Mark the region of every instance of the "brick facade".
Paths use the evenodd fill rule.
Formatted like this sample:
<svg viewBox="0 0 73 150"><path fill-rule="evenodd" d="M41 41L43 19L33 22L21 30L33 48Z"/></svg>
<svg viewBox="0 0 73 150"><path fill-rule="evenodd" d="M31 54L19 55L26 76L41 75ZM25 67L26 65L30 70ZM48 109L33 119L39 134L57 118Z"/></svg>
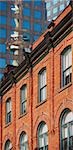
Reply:
<svg viewBox="0 0 73 150"><path fill-rule="evenodd" d="M44 41L44 35L46 38L46 44L44 45L47 45L45 50L42 50L43 52L37 57L32 60L33 67L24 68L22 67L23 63L18 68L15 72L14 77L12 76L13 77L5 80L7 81L3 81L5 84L2 83L1 90L0 111L0 150L4 150L5 142L9 139L12 143L12 149L15 150L19 150L19 138L22 131L26 131L24 132L27 133L28 137L28 144L29 150L33 150L38 149L37 128L38 130L39 123L43 121L47 124L48 130L48 143L49 150L60 150L60 117L63 111L66 109L73 111L73 73L72 76L72 82L71 82L66 86L62 88L60 85L61 85L61 54L64 49L68 46L71 45L72 50L73 48L73 34L72 29L66 36L65 35L61 41L61 38L62 34L66 34L64 30L61 35L56 39L56 44L54 39L53 41L55 46L51 46L49 49L49 38L47 38L48 31L51 30L55 31L56 27L60 25L59 24L68 14L72 10L71 6L68 6L63 12L54 22L55 26L54 25L54 30L52 29L47 29L47 31L34 43L33 48L32 57L34 56L38 48L38 51L41 51L41 48L42 44L40 47L38 43L41 43ZM38 84L39 86L38 79L38 74L40 70L45 67L46 67L47 79L47 96L46 100L40 103L38 101L39 97L38 96ZM20 115L20 89L25 83L27 86L27 109L26 113L23 114L25 115ZM10 97L11 97L12 103L12 118L11 123L7 124L5 123L6 109L6 100ZM70 26L67 26L66 31L68 30ZM73 51L72 53L72 59L73 57ZM72 73L73 71L73 65L72 67ZM56 35L57 33L58 35L58 29L57 31ZM73 63L73 58L72 60L72 65ZM13 79L15 78L16 80Z"/></svg>

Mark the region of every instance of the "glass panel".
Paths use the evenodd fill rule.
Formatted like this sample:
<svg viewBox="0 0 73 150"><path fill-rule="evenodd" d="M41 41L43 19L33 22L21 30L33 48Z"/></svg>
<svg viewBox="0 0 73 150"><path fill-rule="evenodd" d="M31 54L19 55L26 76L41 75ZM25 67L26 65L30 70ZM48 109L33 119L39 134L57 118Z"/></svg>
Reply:
<svg viewBox="0 0 73 150"><path fill-rule="evenodd" d="M26 111L26 102L23 102L22 105L22 113L25 113Z"/></svg>
<svg viewBox="0 0 73 150"><path fill-rule="evenodd" d="M66 68L70 67L69 66L68 57L69 57L67 53L65 60L66 58Z"/></svg>
<svg viewBox="0 0 73 150"><path fill-rule="evenodd" d="M5 53L6 51L6 45L4 44L0 44L0 52Z"/></svg>
<svg viewBox="0 0 73 150"><path fill-rule="evenodd" d="M64 139L68 137L68 128L66 127L65 126L62 130L62 138Z"/></svg>
<svg viewBox="0 0 73 150"><path fill-rule="evenodd" d="M48 129L46 124L42 123L39 128L39 133L38 131L39 135L38 134L39 138L39 148L45 149L44 148L47 144L48 146Z"/></svg>
<svg viewBox="0 0 73 150"><path fill-rule="evenodd" d="M27 141L28 139L26 134L24 133L22 133L20 137L20 149L23 150L28 150L28 146Z"/></svg>
<svg viewBox="0 0 73 150"><path fill-rule="evenodd" d="M21 90L21 101L24 102L27 98L27 90L26 85L22 87Z"/></svg>
<svg viewBox="0 0 73 150"><path fill-rule="evenodd" d="M42 132L43 134L47 132L48 130L46 123L43 127Z"/></svg>
<svg viewBox="0 0 73 150"><path fill-rule="evenodd" d="M64 139L63 142L63 146L62 150L68 150L67 147L68 149L67 144L67 139Z"/></svg>
<svg viewBox="0 0 73 150"><path fill-rule="evenodd" d="M45 145L48 145L48 134L46 132L44 136ZM48 130L47 131L48 133Z"/></svg>
<svg viewBox="0 0 73 150"><path fill-rule="evenodd" d="M6 29L0 29L0 38L6 38Z"/></svg>
<svg viewBox="0 0 73 150"><path fill-rule="evenodd" d="M64 71L66 67L64 66L66 66L65 59L65 55L63 55L62 59L63 71Z"/></svg>
<svg viewBox="0 0 73 150"><path fill-rule="evenodd" d="M73 121L73 112L70 112L66 115L65 120L65 124L70 122Z"/></svg>
<svg viewBox="0 0 73 150"><path fill-rule="evenodd" d="M42 4L42 0L38 0L34 1L34 6L40 6Z"/></svg>
<svg viewBox="0 0 73 150"><path fill-rule="evenodd" d="M5 145L5 150L11 150L12 148L12 143L8 140Z"/></svg>
<svg viewBox="0 0 73 150"><path fill-rule="evenodd" d="M73 136L73 121L70 125L70 136Z"/></svg>
<svg viewBox="0 0 73 150"><path fill-rule="evenodd" d="M7 123L11 122L11 112L10 112L8 113L7 114Z"/></svg>
<svg viewBox="0 0 73 150"><path fill-rule="evenodd" d="M53 13L57 13L58 9L57 7L53 9Z"/></svg>
<svg viewBox="0 0 73 150"><path fill-rule="evenodd" d="M72 137L70 137L69 142L70 146L69 144L69 150L73 150L73 135Z"/></svg>
<svg viewBox="0 0 73 150"><path fill-rule="evenodd" d="M1 0L0 5L0 10L6 10L6 2L2 2Z"/></svg>
<svg viewBox="0 0 73 150"><path fill-rule="evenodd" d="M44 145L44 138L45 137L41 136L39 138L39 147L43 147Z"/></svg>
<svg viewBox="0 0 73 150"><path fill-rule="evenodd" d="M46 70L44 70L40 75L40 88L44 87L46 84Z"/></svg>
<svg viewBox="0 0 73 150"><path fill-rule="evenodd" d="M34 40L37 40L39 36L37 35L35 35L34 38Z"/></svg>
<svg viewBox="0 0 73 150"><path fill-rule="evenodd" d="M72 53L71 49L68 49L63 55L63 70L67 69L69 67L72 65Z"/></svg>
<svg viewBox="0 0 73 150"><path fill-rule="evenodd" d="M46 88L45 86L42 90L41 88L40 95L42 101L46 99Z"/></svg>
<svg viewBox="0 0 73 150"><path fill-rule="evenodd" d="M46 8L50 7L51 6L51 2L47 2L46 4Z"/></svg>
<svg viewBox="0 0 73 150"><path fill-rule="evenodd" d="M34 23L34 31L39 32L41 32L41 24Z"/></svg>
<svg viewBox="0 0 73 150"><path fill-rule="evenodd" d="M59 0L53 0L53 4L56 4L58 1Z"/></svg>
<svg viewBox="0 0 73 150"><path fill-rule="evenodd" d="M0 24L6 24L6 17L4 16L0 16Z"/></svg>
<svg viewBox="0 0 73 150"><path fill-rule="evenodd" d="M11 101L9 101L6 103L7 107L7 112L8 114L11 110Z"/></svg>
<svg viewBox="0 0 73 150"><path fill-rule="evenodd" d="M34 11L34 18L38 19L42 19L41 18L42 15L40 11Z"/></svg>
<svg viewBox="0 0 73 150"><path fill-rule="evenodd" d="M23 8L23 15L26 16L30 16L31 15L30 8Z"/></svg>
<svg viewBox="0 0 73 150"><path fill-rule="evenodd" d="M65 7L63 3L61 6L60 4L60 11L62 11Z"/></svg>
<svg viewBox="0 0 73 150"><path fill-rule="evenodd" d="M47 16L50 16L51 12L47 10Z"/></svg>
<svg viewBox="0 0 73 150"><path fill-rule="evenodd" d="M30 29L30 22L26 20L24 21L23 22L23 28L28 29Z"/></svg>
<svg viewBox="0 0 73 150"><path fill-rule="evenodd" d="M72 72L72 68L67 69L64 73L64 77L63 75L64 79L64 85L67 85L70 81L71 83L71 78L72 74L71 76Z"/></svg>
<svg viewBox="0 0 73 150"><path fill-rule="evenodd" d="M72 64L72 51L70 51L69 54L69 66L73 65Z"/></svg>

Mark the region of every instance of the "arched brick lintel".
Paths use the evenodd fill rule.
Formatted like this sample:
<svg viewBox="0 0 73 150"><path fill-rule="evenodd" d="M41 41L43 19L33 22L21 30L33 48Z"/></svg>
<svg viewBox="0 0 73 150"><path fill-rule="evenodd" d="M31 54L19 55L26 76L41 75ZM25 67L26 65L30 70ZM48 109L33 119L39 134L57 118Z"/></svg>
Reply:
<svg viewBox="0 0 73 150"><path fill-rule="evenodd" d="M72 111L73 113L73 100L68 99L64 99L66 100L62 100L64 101L59 105L55 114L55 128L59 127L60 117L62 112L66 109L68 109Z"/></svg>
<svg viewBox="0 0 73 150"><path fill-rule="evenodd" d="M49 117L46 113L42 112L37 118L35 122L33 129L34 128L33 138L34 137L38 138L37 137L37 131L38 127L41 122L45 122L47 125L49 131L50 124L50 120Z"/></svg>

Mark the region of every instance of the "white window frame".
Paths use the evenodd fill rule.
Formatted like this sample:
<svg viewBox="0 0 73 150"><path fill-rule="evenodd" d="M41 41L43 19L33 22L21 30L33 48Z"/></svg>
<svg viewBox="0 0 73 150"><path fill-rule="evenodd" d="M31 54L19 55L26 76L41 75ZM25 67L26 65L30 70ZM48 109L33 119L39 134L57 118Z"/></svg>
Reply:
<svg viewBox="0 0 73 150"><path fill-rule="evenodd" d="M26 109L27 105L26 107L27 103L27 85L26 84L22 86L20 90L20 95L21 99L20 97L21 101L20 99L21 103L21 112L19 113L23 114L26 113ZM23 96L24 93L24 98ZM22 94L22 92L23 92L23 93Z"/></svg>
<svg viewBox="0 0 73 150"><path fill-rule="evenodd" d="M9 98L8 100L7 98L6 105L6 122L7 124L11 122L11 111L12 113L11 108L11 98Z"/></svg>
<svg viewBox="0 0 73 150"><path fill-rule="evenodd" d="M72 53L71 46L69 46L65 48L61 55L62 67L62 79L61 86L63 87L70 83L72 80Z"/></svg>
<svg viewBox="0 0 73 150"><path fill-rule="evenodd" d="M39 125L38 130L38 150L48 150L48 129L46 124L44 124L46 123L42 121ZM43 145L42 146L42 144L43 144Z"/></svg>
<svg viewBox="0 0 73 150"><path fill-rule="evenodd" d="M12 150L12 144L9 139L8 139L5 144L5 146L4 150Z"/></svg>
<svg viewBox="0 0 73 150"><path fill-rule="evenodd" d="M70 117L69 116L71 113L71 116L73 115L73 111L72 113L71 111L67 109L67 110L64 111L61 116L60 121L60 127L61 125L60 134L61 136L60 137L61 141L60 139L60 149L63 150L64 150L65 147L63 147L63 143L64 145L66 141L67 144L67 150L71 150L68 148L70 148L70 144L71 140L69 139L72 139L73 141L73 122L72 117ZM68 119L65 118L69 118L69 122ZM73 149L73 144L72 147ZM66 120L68 121L65 121ZM71 136L71 134L72 134L72 135Z"/></svg>
<svg viewBox="0 0 73 150"><path fill-rule="evenodd" d="M20 150L28 150L28 139L27 134L23 131L20 135Z"/></svg>
<svg viewBox="0 0 73 150"><path fill-rule="evenodd" d="M47 96L47 81L46 72L46 68L45 68L41 69L41 71L39 73L39 84L38 82L39 86L39 102L45 101Z"/></svg>

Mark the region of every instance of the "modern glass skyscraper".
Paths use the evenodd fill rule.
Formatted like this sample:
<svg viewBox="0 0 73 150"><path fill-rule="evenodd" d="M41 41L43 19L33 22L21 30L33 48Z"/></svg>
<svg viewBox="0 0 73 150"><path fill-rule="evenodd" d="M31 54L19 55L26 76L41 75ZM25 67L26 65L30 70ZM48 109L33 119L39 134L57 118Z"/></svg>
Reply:
<svg viewBox="0 0 73 150"><path fill-rule="evenodd" d="M11 38L15 39L16 41L19 36L23 35L29 39L30 43L34 42L40 35L45 29L47 26L47 20L46 5L45 1L39 0L5 0L0 0L0 79L1 79L3 75L4 69L7 63L8 64L17 65L21 63L23 54L22 50L19 50L17 45L15 48L14 45L11 45L11 47L9 47L13 49L16 48L16 50L11 50L13 51L7 50L8 46L7 46L9 43Z"/></svg>
<svg viewBox="0 0 73 150"><path fill-rule="evenodd" d="M65 7L69 4L70 0L45 0L46 4L47 15L47 19L48 21L55 20L59 14L63 11Z"/></svg>

